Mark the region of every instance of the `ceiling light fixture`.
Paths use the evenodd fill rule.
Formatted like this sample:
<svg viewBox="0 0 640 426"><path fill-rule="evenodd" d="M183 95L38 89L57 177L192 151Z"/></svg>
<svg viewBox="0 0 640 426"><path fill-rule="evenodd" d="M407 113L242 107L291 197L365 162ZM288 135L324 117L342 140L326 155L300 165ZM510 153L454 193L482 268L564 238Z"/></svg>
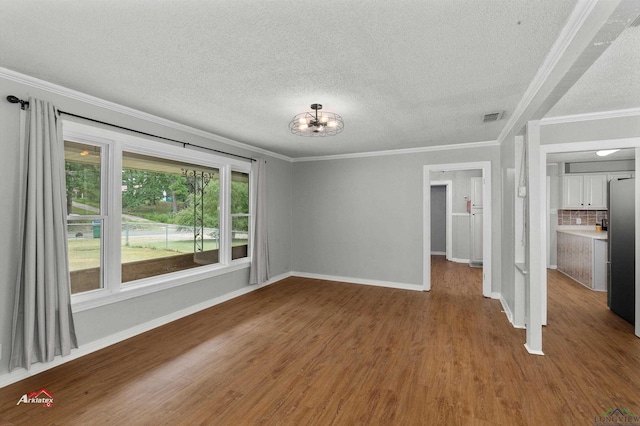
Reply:
<svg viewBox="0 0 640 426"><path fill-rule="evenodd" d="M607 156L620 150L618 149L611 149L609 150L601 150L596 152L596 155L602 157Z"/></svg>
<svg viewBox="0 0 640 426"><path fill-rule="evenodd" d="M335 113L327 112L318 113L322 108L322 104L312 104L311 107L315 112L306 112L298 114L290 121L289 126L292 133L302 136L335 136L343 130L344 124L342 117Z"/></svg>

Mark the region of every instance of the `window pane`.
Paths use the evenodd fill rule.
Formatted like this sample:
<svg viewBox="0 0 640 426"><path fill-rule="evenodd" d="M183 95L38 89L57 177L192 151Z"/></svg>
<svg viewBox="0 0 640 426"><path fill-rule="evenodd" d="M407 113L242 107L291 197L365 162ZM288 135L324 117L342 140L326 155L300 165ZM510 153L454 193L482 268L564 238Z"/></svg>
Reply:
<svg viewBox="0 0 640 426"><path fill-rule="evenodd" d="M102 287L102 238L103 218L100 211L101 201L101 147L73 142L65 141L65 164L67 207L68 216L67 227L68 252L71 286L71 293L74 294L98 289ZM93 218L81 219L88 216L94 216Z"/></svg>
<svg viewBox="0 0 640 426"><path fill-rule="evenodd" d="M69 220L67 224L67 234L71 288L71 293L74 294L101 288L102 232L102 220Z"/></svg>
<svg viewBox="0 0 640 426"><path fill-rule="evenodd" d="M80 143L65 141L65 168L67 200L67 211L69 215L100 215L101 189L100 171L101 157L101 148L97 146L93 146Z"/></svg>
<svg viewBox="0 0 640 426"><path fill-rule="evenodd" d="M249 174L233 171L231 174L232 181L231 186L232 190L231 195L231 213L236 214L240 213L247 214L249 213Z"/></svg>
<svg viewBox="0 0 640 426"><path fill-rule="evenodd" d="M232 260L241 258L248 257L249 226L249 215L245 216L240 216L232 217Z"/></svg>
<svg viewBox="0 0 640 426"><path fill-rule="evenodd" d="M249 229L249 174L240 172L232 171L231 178L231 198L232 228L232 260L247 257L248 253Z"/></svg>
<svg viewBox="0 0 640 426"><path fill-rule="evenodd" d="M218 263L220 182L218 169L206 167L143 155L125 152L123 156L122 185L122 283L213 263Z"/></svg>

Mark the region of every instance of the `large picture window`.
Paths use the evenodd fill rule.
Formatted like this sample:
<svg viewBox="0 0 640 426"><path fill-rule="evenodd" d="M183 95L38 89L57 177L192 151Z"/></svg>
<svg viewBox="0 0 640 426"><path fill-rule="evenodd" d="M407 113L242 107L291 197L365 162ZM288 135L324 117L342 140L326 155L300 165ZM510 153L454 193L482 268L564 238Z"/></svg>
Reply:
<svg viewBox="0 0 640 426"><path fill-rule="evenodd" d="M76 302L107 297L134 289L146 291L198 280L242 267L248 267L251 240L250 163L141 139L73 123L65 123L65 163L68 213L67 228L72 293Z"/></svg>
<svg viewBox="0 0 640 426"><path fill-rule="evenodd" d="M202 265L219 263L220 235L219 231L220 173L219 169L127 152L123 152L122 172L122 241L121 258L123 283L149 277L196 267Z"/></svg>

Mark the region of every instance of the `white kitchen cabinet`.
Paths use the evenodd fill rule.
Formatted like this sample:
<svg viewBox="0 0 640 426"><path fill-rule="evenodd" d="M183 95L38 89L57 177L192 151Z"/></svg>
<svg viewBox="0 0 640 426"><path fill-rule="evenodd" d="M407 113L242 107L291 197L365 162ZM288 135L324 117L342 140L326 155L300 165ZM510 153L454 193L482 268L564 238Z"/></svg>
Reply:
<svg viewBox="0 0 640 426"><path fill-rule="evenodd" d="M607 175L593 174L595 175L584 175L584 209L607 209Z"/></svg>
<svg viewBox="0 0 640 426"><path fill-rule="evenodd" d="M585 174L583 175L565 175L563 178L563 199L562 208L575 210L584 209L590 210L601 209L606 209L607 197L607 175L603 174Z"/></svg>

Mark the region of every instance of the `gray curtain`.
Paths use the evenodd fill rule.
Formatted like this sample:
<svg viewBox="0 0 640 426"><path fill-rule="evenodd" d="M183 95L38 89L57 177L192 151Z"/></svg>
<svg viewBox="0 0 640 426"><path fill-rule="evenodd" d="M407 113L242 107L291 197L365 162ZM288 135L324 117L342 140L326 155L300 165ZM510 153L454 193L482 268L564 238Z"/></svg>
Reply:
<svg viewBox="0 0 640 426"><path fill-rule="evenodd" d="M66 223L66 203L64 149L61 125L58 119L56 108L50 104L30 98L28 111L21 111L20 198L20 235L19 260L14 307L11 356L9 365L10 371L20 367L29 369L32 363L53 361L55 355L69 355L71 348L78 348L70 302L70 282L67 256Z"/></svg>
<svg viewBox="0 0 640 426"><path fill-rule="evenodd" d="M252 164L252 178L254 179L256 194L256 205L253 230L253 242L251 258L250 278L249 283L259 285L266 281L270 278L269 259L269 253L267 233L266 167L266 161L263 159L259 159Z"/></svg>

